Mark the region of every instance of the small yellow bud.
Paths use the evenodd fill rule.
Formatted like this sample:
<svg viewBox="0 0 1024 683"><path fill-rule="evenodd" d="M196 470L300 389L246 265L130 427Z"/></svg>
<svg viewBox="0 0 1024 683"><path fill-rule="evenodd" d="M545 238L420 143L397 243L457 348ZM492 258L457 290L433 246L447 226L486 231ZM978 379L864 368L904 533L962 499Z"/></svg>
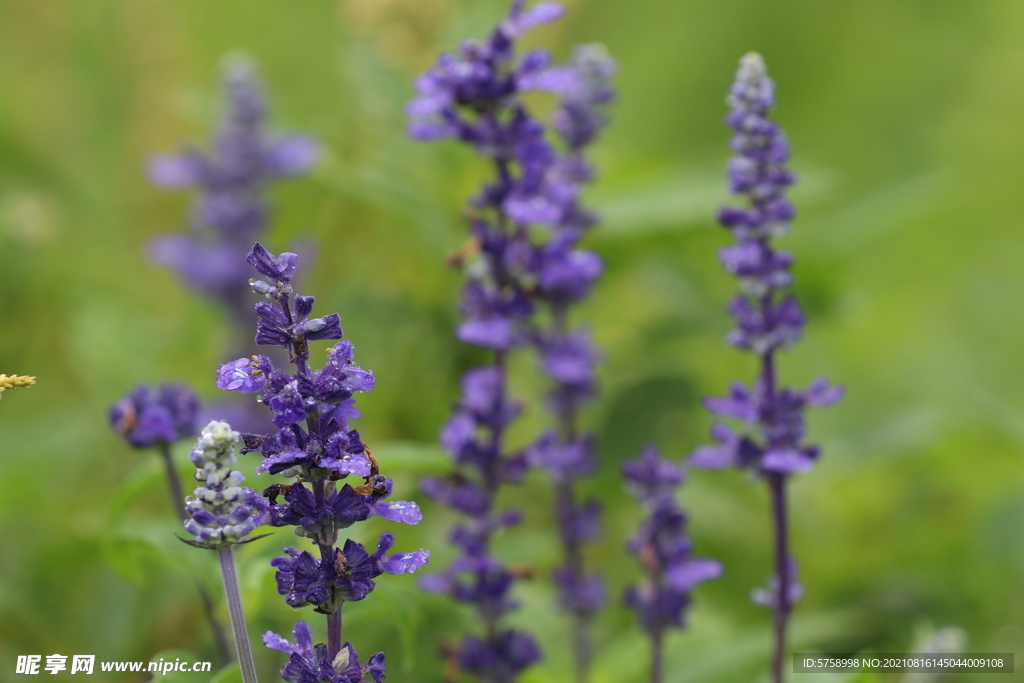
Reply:
<svg viewBox="0 0 1024 683"><path fill-rule="evenodd" d="M27 387L33 385L37 378L30 376L23 376L13 375L9 376L4 374L0 374L0 396L5 390L16 387Z"/></svg>

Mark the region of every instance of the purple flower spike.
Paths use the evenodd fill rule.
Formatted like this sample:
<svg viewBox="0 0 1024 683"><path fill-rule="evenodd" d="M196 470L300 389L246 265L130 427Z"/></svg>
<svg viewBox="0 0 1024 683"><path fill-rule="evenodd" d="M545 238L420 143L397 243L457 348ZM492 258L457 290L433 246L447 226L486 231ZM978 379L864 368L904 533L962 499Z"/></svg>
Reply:
<svg viewBox="0 0 1024 683"><path fill-rule="evenodd" d="M415 525L423 516L413 501L390 501L393 482L380 473L380 466L355 429L349 429L349 420L361 417L354 405L354 393L373 389L374 375L355 364L353 343L344 339L328 350L326 366L314 371L309 364L311 342L343 337L338 313L311 319L315 297L295 293L291 284L297 273L298 257L290 252L276 256L256 242L246 261L269 282L250 280L252 291L266 298L255 305L258 343L285 348L294 367L293 375L276 368L267 356L259 355L226 363L217 374L219 389L259 394L259 402L271 410L274 433L242 435L246 452L260 451L264 459L255 472L295 478L295 483L269 485L251 506L255 520L275 527L293 526L296 535L310 539L318 553L285 547L285 555L272 559L279 592L293 608L308 606L327 617L327 644L313 647L308 627L302 621L295 629L296 645L268 632L264 639L268 646L291 655L281 674L293 683L354 683L368 676L380 682L385 674L382 652L361 666L354 648L341 640L341 611L344 603L365 599L376 587L374 579L382 574L411 574L428 562L428 550L386 555L396 540L390 533L382 535L376 552L370 553L360 544L348 539L338 548L339 532L373 516ZM344 483L348 477L362 478L362 482ZM197 525L208 520L196 517Z"/></svg>
<svg viewBox="0 0 1024 683"><path fill-rule="evenodd" d="M840 399L844 391L821 378L803 392L781 386L776 373L776 350L792 347L801 337L807 319L795 296L786 290L792 285L793 256L774 247L773 240L787 233L796 210L783 193L796 177L784 166L789 158L789 144L779 125L767 117L774 104L774 85L759 54L751 53L743 57L727 100L731 110L725 121L734 132L731 147L737 154L729 161L727 176L732 191L744 200L744 207L725 207L718 214L719 221L732 235L737 243L720 251L723 268L738 277L743 292L727 306L737 325L727 338L732 345L757 355L761 371L753 387L735 384L727 397L706 399L705 406L717 417L740 422L741 430L719 423L711 429L716 445L700 447L689 458L693 466L714 469L736 467L751 470L767 482L771 491L776 543L776 570L768 590L758 593L757 601L771 608L775 614L773 682L782 683L788 618L802 591L796 580L796 566L788 550L786 484L790 475L811 471L821 454L817 446L805 443L805 408L830 405ZM708 569L695 565L676 579L685 583Z"/></svg>
<svg viewBox="0 0 1024 683"><path fill-rule="evenodd" d="M227 102L225 115L212 141L209 152L191 148L178 156L157 156L149 163L148 174L155 185L171 190L194 187L199 191L193 207L189 234L161 235L150 242L149 251L153 261L174 269L187 285L221 302L240 323L247 314L244 283L248 271L243 259L252 242L261 237L266 226L268 210L262 194L272 181L306 172L319 157L319 144L309 136L280 136L269 133L265 127L267 111L260 84L250 64L236 61L228 70L224 80Z"/></svg>
<svg viewBox="0 0 1024 683"><path fill-rule="evenodd" d="M773 247L772 239L784 233L795 211L782 193L796 179L784 165L789 155L789 145L778 125L766 117L774 102L774 88L760 56L752 53L743 58L728 99L732 110L725 120L735 133L731 146L737 153L729 165L729 178L733 191L747 199L747 207L725 207L718 218L738 242L720 251L724 268L739 278L746 293L734 298L728 307L737 324L728 341L759 356L762 368L761 378L752 390L737 383L727 397L706 399L706 408L719 417L737 420L747 425L743 436L719 424L712 433L719 445L698 449L691 458L693 465L714 468L729 466L751 468L766 476L810 471L818 456L818 448L801 443L805 432L803 411L806 406L825 406L839 400L843 390L820 378L807 391L799 392L777 386L774 369L774 351L790 346L801 338L806 318L795 296L785 290L792 284L792 256Z"/></svg>
<svg viewBox="0 0 1024 683"><path fill-rule="evenodd" d="M656 649L660 649L664 632L669 628L685 628L685 611L691 603L690 591L698 584L722 575L722 567L717 561L692 557L690 540L686 532L686 517L675 501L675 492L685 479L682 469L677 465L662 458L654 446L648 446L640 458L625 462L621 467L629 488L648 512L639 531L629 542L628 548L639 557L645 569L645 580L639 585L628 589L624 597L625 604L636 612L641 624L651 637ZM653 657L657 666L661 655Z"/></svg>
<svg viewBox="0 0 1024 683"><path fill-rule="evenodd" d="M616 67L600 46L579 47L567 64L553 64L550 53L539 49L517 55L516 40L527 31L558 19L565 11L559 3L516 1L486 40L466 41L457 52L443 54L415 83L417 95L408 107L410 136L420 140L459 139L493 163L493 176L470 201L472 243L452 263L468 264L457 336L460 341L494 351L494 363L468 371L464 377L461 401L441 434L441 443L455 460L459 471L447 479L430 478L423 482L424 493L475 519L478 528L465 533L479 541L442 576L428 581L434 589L449 593L454 599L476 604L488 632L487 641L467 638L460 648L461 667L485 679L511 683L520 670L540 656L535 643L500 627L496 620L513 604L506 596L513 580L488 553L490 537L503 515L492 508L499 486L520 480L529 464L546 467L558 482L559 516L567 560L556 576L563 606L576 618L575 655L581 678L585 679L590 657L586 621L604 597L600 578L584 575L579 543L595 534L576 533L579 528L597 529L595 505L575 501L574 483L595 470L591 437L575 433L578 410L597 393L594 372L597 355L585 330L568 328L569 308L587 297L605 267L599 256L578 246L595 219L578 201L594 174L582 152L607 121L603 108L615 97L609 81ZM524 453L505 453L502 444L507 426L519 414L519 405L507 397L507 356L525 346L534 348L553 382L548 402L558 426ZM521 96L528 91L545 91L557 96L556 109L548 126L532 114ZM546 330L533 315L546 307L552 327Z"/></svg>

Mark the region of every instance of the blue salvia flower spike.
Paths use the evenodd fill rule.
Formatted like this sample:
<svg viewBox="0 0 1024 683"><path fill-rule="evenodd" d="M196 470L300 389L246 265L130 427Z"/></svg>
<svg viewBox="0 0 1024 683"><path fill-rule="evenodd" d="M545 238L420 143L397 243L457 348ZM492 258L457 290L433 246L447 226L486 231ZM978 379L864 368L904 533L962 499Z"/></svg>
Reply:
<svg viewBox="0 0 1024 683"><path fill-rule="evenodd" d="M698 584L721 576L722 568L718 561L692 556L692 543L686 532L687 518L675 499L676 490L685 482L685 474L680 466L661 457L656 448L648 446L639 458L627 461L621 466L627 487L644 508L646 515L638 532L628 543L627 548L640 559L645 574L641 583L627 589L624 598L625 605L635 611L642 627L651 639L651 653L650 682L657 683L664 681L664 635L669 628L686 628L686 611L691 603L691 591Z"/></svg>
<svg viewBox="0 0 1024 683"><path fill-rule="evenodd" d="M149 163L148 175L156 185L169 190L197 188L198 195L192 207L189 233L157 236L150 244L150 254L155 261L176 271L187 285L223 304L241 329L248 327L249 303L245 290L237 286L250 273L243 259L254 241L262 238L268 219L268 209L264 194L269 183L306 172L319 157L319 143L308 135L278 135L268 131L266 125L268 107L253 65L244 59L235 59L228 64L224 80L227 103L226 112L213 138L209 151L190 148L178 156L162 155L154 157Z"/></svg>
<svg viewBox="0 0 1024 683"><path fill-rule="evenodd" d="M700 448L690 456L691 465L714 469L733 467L748 469L767 482L771 492L775 547L775 571L766 589L755 591L754 600L771 608L774 615L773 682L782 683L787 625L794 604L802 592L789 544L786 487L790 475L811 471L821 452L817 446L805 443L805 408L830 405L841 398L844 390L820 378L804 391L781 386L776 373L776 351L790 347L801 338L806 320L797 298L788 291L792 281L792 256L774 247L773 240L787 233L796 211L784 192L796 179L785 165L789 158L789 144L779 125L767 117L775 102L774 89L761 56L753 52L743 56L727 101L731 110L725 120L734 133L731 146L736 153L729 163L728 178L732 192L745 200L744 206L724 208L719 212L719 222L731 232L737 243L720 250L722 266L739 279L742 291L728 306L737 326L727 337L732 345L755 354L759 360L759 376L752 387L736 382L726 397L707 398L704 406L717 417L731 419L745 425L740 431L720 422L711 429L715 445Z"/></svg>
<svg viewBox="0 0 1024 683"><path fill-rule="evenodd" d="M285 555L273 559L279 592L293 608L308 606L327 617L327 644L313 646L308 625L301 621L295 628L295 645L272 632L264 635L266 646L289 653L289 662L281 672L286 681L345 683L370 675L378 682L385 676L384 653L375 653L363 665L351 644L342 641L342 608L345 602L362 600L375 588L375 579L382 574L412 573L427 563L430 552L423 549L412 552L387 554L395 542L393 534L382 533L373 552L349 538L338 548L338 532L373 516L413 525L423 518L415 501L391 501L392 481L381 473L377 461L349 420L361 417L354 405L354 393L373 390L374 374L355 365L353 344L344 338L338 313L312 318L315 297L295 294L293 285L299 257L289 252L275 256L257 242L245 259L263 279L250 279L251 290L267 299L256 304L257 343L286 349L295 372L289 375L263 354L222 364L216 382L221 390L259 395L259 401L271 411L275 431L265 434L243 433L244 452L260 451L264 458L256 473L279 474L294 480L292 484L273 484L263 491L264 522L271 526L295 526L295 534L313 541L317 554L291 547L284 548ZM326 365L315 371L310 365L310 341L341 340L328 350ZM363 479L361 484L340 483L351 476Z"/></svg>
<svg viewBox="0 0 1024 683"><path fill-rule="evenodd" d="M472 241L452 262L467 266L458 339L494 351L492 364L467 371L462 381L463 397L442 434L442 443L458 462L458 472L449 479L427 479L423 491L476 520L456 528L451 539L465 554L444 577L430 577L424 584L459 600L476 604L484 624L485 638L469 636L452 652L452 665L487 680L512 680L541 654L530 636L499 626L500 616L515 604L509 595L515 579L490 552L491 538L498 529L519 519L518 511L495 511L494 498L501 484L518 481L529 465L548 469L557 482L556 511L565 558L555 575L562 606L574 616L574 649L578 681L586 681L591 655L586 621L605 602L601 578L584 573L581 546L597 534L599 505L592 501L577 502L573 484L594 469L593 438L577 432L577 412L595 393L593 370L597 355L586 330L569 328L570 305L585 299L604 267L598 256L576 246L595 219L577 200L594 173L582 153L606 121L603 108L615 95L608 83L615 66L600 46L581 46L567 63L555 66L546 50L517 53L516 41L530 28L559 19L565 9L559 3L541 2L529 8L518 0L486 40L464 42L458 52L443 54L416 82L417 97L409 104L410 135L423 141L450 137L469 144L493 164L494 174L470 203ZM548 403L557 426L523 452L510 452L503 444L506 429L521 409L507 394L506 368L509 352L526 345L536 349L553 384ZM534 90L551 92L559 98L549 127L532 115L520 95ZM549 309L551 323L545 328L535 314L541 306Z"/></svg>

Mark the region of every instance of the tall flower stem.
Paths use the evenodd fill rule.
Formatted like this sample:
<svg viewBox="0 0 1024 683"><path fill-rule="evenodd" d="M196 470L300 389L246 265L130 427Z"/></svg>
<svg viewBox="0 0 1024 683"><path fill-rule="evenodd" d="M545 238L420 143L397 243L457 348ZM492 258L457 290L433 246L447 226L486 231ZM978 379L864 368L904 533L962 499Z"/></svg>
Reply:
<svg viewBox="0 0 1024 683"><path fill-rule="evenodd" d="M216 617L215 612L215 604L211 595L197 579L195 583L203 605L203 609L216 643L218 651L225 662L230 663L234 658L231 652L223 627ZM171 452L171 445L166 442L161 442L159 451L165 464L169 493L171 497L171 505L183 522L187 521L190 517L183 504L184 500L180 479L175 468Z"/></svg>
<svg viewBox="0 0 1024 683"><path fill-rule="evenodd" d="M651 676L650 683L662 683L663 679L663 643L664 635L662 631L652 636Z"/></svg>
<svg viewBox="0 0 1024 683"><path fill-rule="evenodd" d="M339 604L331 614L327 618L327 636L328 656L332 659L340 652L342 640L342 610L343 604Z"/></svg>
<svg viewBox="0 0 1024 683"><path fill-rule="evenodd" d="M220 565L229 611L238 659L242 677L243 683L258 683L242 605L238 580L233 555L233 545L222 545L218 550Z"/></svg>
<svg viewBox="0 0 1024 683"><path fill-rule="evenodd" d="M771 493L771 502L774 531L777 590L775 598L772 602L774 643L772 673L774 683L784 683L784 663L786 647L786 631L791 610L790 585L793 578L790 574L791 560L789 552L786 489L786 473L771 472L766 476ZM761 357L761 384L763 405L773 405L776 401L775 359L773 350L768 350ZM770 316L772 304L772 295L770 291L761 297L760 304L762 315L766 320ZM760 240L764 248L768 247L766 240Z"/></svg>
<svg viewBox="0 0 1024 683"><path fill-rule="evenodd" d="M342 648L342 615L341 610L344 602L339 602L326 617L327 627L327 652L328 660L333 661ZM321 535L316 541L320 551L322 563L332 563L334 559L334 545L336 538L330 536L330 532L321 530ZM328 483L323 479L313 482L313 489L314 499L318 505L322 505L324 500L335 490L332 485L328 491ZM297 354L296 360L299 371L308 374L308 369L304 356ZM315 432L316 426L311 419L307 419L307 426L311 434ZM286 300L284 310L290 323L293 317Z"/></svg>
<svg viewBox="0 0 1024 683"><path fill-rule="evenodd" d="M591 653L589 627L589 615L574 609L572 613L573 649L576 683L588 683ZM561 532L564 546L565 566L572 577L584 577L584 566L581 545L568 528L562 528ZM559 415L559 435L563 444L571 444L578 439L577 423L578 417L578 408L574 406ZM570 509L576 509L578 503L575 488L571 479L567 479L558 483L556 490L557 498ZM565 306L552 306L553 329L556 335L563 336L568 332L568 313Z"/></svg>
<svg viewBox="0 0 1024 683"><path fill-rule="evenodd" d="M588 615L573 611L572 615L573 631L573 655L576 668L575 675L576 683L586 683L589 679L589 672L591 657L591 651ZM563 537L565 545L565 564L572 576L583 577L583 560L580 545L564 530ZM557 489L557 495L567 506L576 507L575 493L570 482L562 482Z"/></svg>
<svg viewBox="0 0 1024 683"><path fill-rule="evenodd" d="M165 465L168 486L172 507L183 522L188 520L189 516L184 506L184 497L180 480L173 462L170 443L162 442L159 450Z"/></svg>
<svg viewBox="0 0 1024 683"><path fill-rule="evenodd" d="M789 588L792 581L790 569L791 565L788 544L788 527L786 489L786 474L773 474L768 478L772 496L772 510L774 523L776 574L778 581L778 593L773 605L774 613L774 634L773 683L784 683L784 665L786 645L786 630L791 609Z"/></svg>

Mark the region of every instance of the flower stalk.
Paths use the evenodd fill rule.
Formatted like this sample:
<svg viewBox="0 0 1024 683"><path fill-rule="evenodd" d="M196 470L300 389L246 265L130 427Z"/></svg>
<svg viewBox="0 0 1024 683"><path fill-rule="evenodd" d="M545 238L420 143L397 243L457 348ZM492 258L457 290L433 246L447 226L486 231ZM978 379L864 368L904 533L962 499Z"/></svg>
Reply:
<svg viewBox="0 0 1024 683"><path fill-rule="evenodd" d="M243 683L258 683L254 662L243 609L233 553L233 545L228 544L218 547L219 562L233 631L235 638L236 651Z"/></svg>

